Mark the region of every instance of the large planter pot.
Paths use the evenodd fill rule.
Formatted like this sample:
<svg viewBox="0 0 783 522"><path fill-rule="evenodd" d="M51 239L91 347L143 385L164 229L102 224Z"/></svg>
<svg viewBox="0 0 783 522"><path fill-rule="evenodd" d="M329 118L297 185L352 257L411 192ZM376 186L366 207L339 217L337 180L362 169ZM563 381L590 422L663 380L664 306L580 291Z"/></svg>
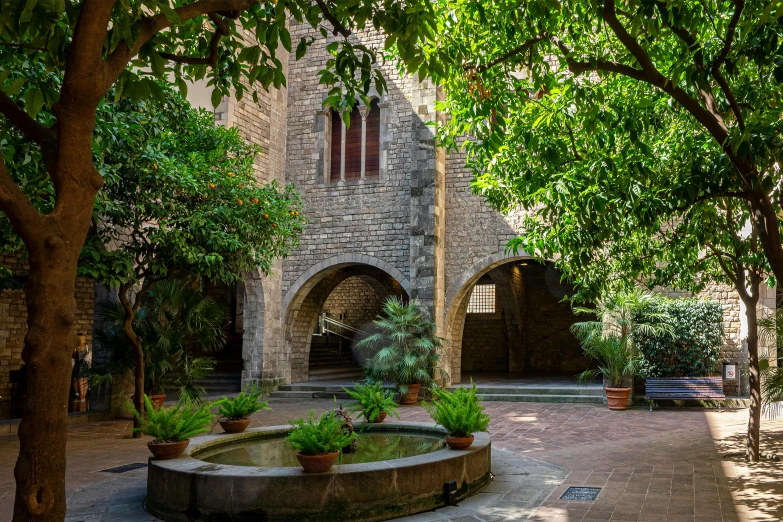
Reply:
<svg viewBox="0 0 783 522"><path fill-rule="evenodd" d="M610 410L626 410L628 405L628 400L630 395L631 389L630 387L619 388L609 387L603 387L606 393L608 406Z"/></svg>
<svg viewBox="0 0 783 522"><path fill-rule="evenodd" d="M381 423L386 419L388 415L386 411L382 411L376 416L377 417L373 420L369 422L376 423Z"/></svg>
<svg viewBox="0 0 783 522"><path fill-rule="evenodd" d="M161 409L166 398L166 394L156 394L154 395L149 395L148 397L153 406L157 410Z"/></svg>
<svg viewBox="0 0 783 522"><path fill-rule="evenodd" d="M327 454L310 456L299 453L296 455L305 473L321 473L329 471L337 460L339 456L339 451Z"/></svg>
<svg viewBox="0 0 783 522"><path fill-rule="evenodd" d="M164 460L176 458L182 455L189 443L189 439L180 442L160 443L148 442L148 448L156 459Z"/></svg>
<svg viewBox="0 0 783 522"><path fill-rule="evenodd" d="M474 436L472 435L465 437L457 437L449 435L446 435L445 441L451 449L460 450L466 449L471 446L474 441Z"/></svg>
<svg viewBox="0 0 783 522"><path fill-rule="evenodd" d="M244 431L249 425L252 420L248 418L246 419L224 419L219 421L222 428L226 433L240 433Z"/></svg>
<svg viewBox="0 0 783 522"><path fill-rule="evenodd" d="M418 398L419 390L421 385L417 383L415 384L408 384L408 389L407 393L401 395L400 404L413 404L417 402Z"/></svg>

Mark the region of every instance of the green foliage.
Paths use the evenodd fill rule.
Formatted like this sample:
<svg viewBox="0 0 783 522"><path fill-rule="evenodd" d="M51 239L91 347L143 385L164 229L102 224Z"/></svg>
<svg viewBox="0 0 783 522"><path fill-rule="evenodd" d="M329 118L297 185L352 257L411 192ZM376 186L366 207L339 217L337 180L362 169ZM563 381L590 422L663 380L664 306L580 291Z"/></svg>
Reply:
<svg viewBox="0 0 783 522"><path fill-rule="evenodd" d="M126 406L139 421L139 428L134 428L134 432L138 432L153 437L153 443L160 443L179 442L210 431L212 420L215 416L209 412L213 405L207 402L197 405L186 399L182 400L174 406L166 407L156 410L146 394L144 397L145 415L143 419L129 401Z"/></svg>
<svg viewBox="0 0 783 522"><path fill-rule="evenodd" d="M205 79L213 90L212 102L216 107L224 96L234 95L239 100L249 96L257 103L259 91L286 86L284 62L292 51L299 60L313 44L320 50L326 47L329 57L319 75L321 84L336 88L328 100L342 103L340 88L344 87L351 107L355 98L367 94L373 85L381 92L387 84L378 69L375 50L346 35L370 27L388 34L387 44L399 43L403 60L413 68L425 60L418 41L434 37L436 24L433 10L427 0L400 3L392 0L325 3L321 6L308 0L280 0L273 2L209 2L201 7L196 0L126 0L114 8L108 20L89 20L97 52L103 60L105 89L115 84L114 98L126 97L134 101L164 98L158 81L172 82L185 94L189 83ZM24 82L25 72L31 64L62 75L68 64L81 56L69 54L76 26L85 16L84 0L4 0L0 18L0 41L6 51L0 59L2 74L0 87L33 117L50 117L52 105L59 99L59 91L43 82ZM317 30L294 41L288 27L289 22L306 24Z"/></svg>
<svg viewBox="0 0 783 522"><path fill-rule="evenodd" d="M615 336L624 344L628 345L633 351L635 339L640 335L656 336L672 338L673 330L670 317L664 311L655 308L655 304L664 298L658 294L646 292L636 287L626 290L609 293L605 298L596 300L596 309L577 307L573 311L582 314L595 314L596 320L572 324L571 331L583 343L595 338Z"/></svg>
<svg viewBox="0 0 783 522"><path fill-rule="evenodd" d="M134 322L134 330L141 337L145 360L144 371L146 393L153 394L165 393L167 389L179 389L180 393L192 399L203 397L206 392L196 383L213 370L213 359L206 357L194 357L190 354L196 350L211 351L222 349L226 336L224 328L229 315L225 307L193 286L189 281L165 280L155 284L145 296ZM116 377L133 372L135 365L133 348L122 330L125 314L123 307L116 301L98 303L98 313L104 323L104 327L96 332L96 338L109 355L107 364L94 367L95 375L93 382L98 385L113 381Z"/></svg>
<svg viewBox="0 0 783 522"><path fill-rule="evenodd" d="M396 407L398 406L394 399L394 395L392 391L385 389L382 382L375 382L363 385L360 383L354 383L354 390L343 388L346 393L357 402L348 409L352 412L360 412L358 418L364 417L367 421L373 422L384 410L388 415L395 415L399 420L399 415Z"/></svg>
<svg viewBox="0 0 783 522"><path fill-rule="evenodd" d="M325 412L317 422L315 418L315 410L310 410L307 420L299 419L290 422L295 427L286 438L292 447L304 455L313 456L337 452L353 443L357 436L354 432L348 433L343 431L343 420L335 415L330 411Z"/></svg>
<svg viewBox="0 0 783 522"><path fill-rule="evenodd" d="M268 271L275 257L285 255L294 247L305 227L299 196L292 186L281 187L275 182L263 184L255 179L254 161L259 149L245 143L236 130L214 125L214 116L204 110L195 110L173 90L161 84L164 102L107 102L100 106L93 142L94 161L105 182L97 197L93 220L101 225L92 227L80 259L79 273L111 287L139 284L144 278L158 278L192 272L210 280L233 283L252 270ZM13 175L40 211L51 211L54 199L54 186L43 168L40 151L26 143L21 136L12 134L4 143L3 155ZM0 237L9 239L0 248L0 252L24 258L26 250L4 215L0 215Z"/></svg>
<svg viewBox="0 0 783 522"><path fill-rule="evenodd" d="M760 358L760 365L761 387L763 406L766 415L773 419L783 416L783 308L777 308L773 316L759 321L762 338L774 341L774 347Z"/></svg>
<svg viewBox="0 0 783 522"><path fill-rule="evenodd" d="M557 259L558 268L578 284L579 298L592 298L606 288L627 287L642 278L650 289L659 284L697 291L712 281L733 283L736 260L762 274L771 268L758 243L780 255L778 216L781 212L779 160L783 149L783 122L777 109L783 101L783 50L778 43L783 33L783 21L774 2L703 2L699 0L641 3L634 0L615 0L601 4L576 0L484 1L449 0L435 3L439 22L437 42L427 42L427 55L442 62L447 73L440 79L446 96L439 108L450 115L439 128L439 141L453 150L463 147L474 178L473 189L501 212L528 211L522 222L523 233L508 246L543 259ZM749 221L759 230L758 242L740 230ZM751 211L766 218L753 220Z"/></svg>
<svg viewBox="0 0 783 522"><path fill-rule="evenodd" d="M456 388L452 391L436 387L432 387L433 403L422 402L423 406L435 422L445 428L451 436L466 437L478 432L488 432L490 417L484 411L475 384L471 382L471 388Z"/></svg>
<svg viewBox="0 0 783 522"><path fill-rule="evenodd" d="M263 410L269 410L267 402L259 400L262 390L258 388L256 382L253 385L240 392L236 397L230 398L225 397L216 403L219 407L219 412L225 419L232 420L248 419L253 413Z"/></svg>
<svg viewBox="0 0 783 522"><path fill-rule="evenodd" d="M659 298L650 305L649 311L653 315L648 318L641 317L637 320L655 322L655 316L665 316L673 329L672 334L650 334L641 330L634 334L635 345L643 357L643 374L652 377L693 377L714 375L721 370L718 366L724 337L723 318L723 306L717 302L693 298L683 298L677 299Z"/></svg>
<svg viewBox="0 0 783 522"><path fill-rule="evenodd" d="M642 367L642 356L634 351L629 342L625 342L618 336L613 333L606 336L592 336L581 341L584 354L598 362L599 368L587 370L579 375L579 382L590 381L601 375L609 381L609 386L619 388L627 386L626 380L639 373Z"/></svg>
<svg viewBox="0 0 783 522"><path fill-rule="evenodd" d="M394 295L386 300L383 307L383 315L378 317L373 323L378 331L364 338L356 344L356 348L362 350L378 350L375 354L367 360L366 372L373 381L391 381L397 384L401 393L407 393L408 385L417 383L428 385L433 382L432 373L437 367L442 376L446 374L437 366L442 348L442 339L435 335L436 325L425 317L415 301L406 303Z"/></svg>

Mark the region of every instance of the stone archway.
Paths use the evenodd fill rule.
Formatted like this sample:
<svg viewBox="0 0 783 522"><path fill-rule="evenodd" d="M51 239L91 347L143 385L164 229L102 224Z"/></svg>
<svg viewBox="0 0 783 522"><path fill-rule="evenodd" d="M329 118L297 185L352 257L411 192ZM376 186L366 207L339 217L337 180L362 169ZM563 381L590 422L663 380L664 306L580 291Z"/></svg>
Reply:
<svg viewBox="0 0 783 522"><path fill-rule="evenodd" d="M570 332L572 323L585 319L576 317L562 298L573 293L573 287L561 281L561 275L552 262L535 262L528 254L510 255L500 252L486 258L464 273L449 293L444 336L448 339L446 359L453 384L460 383L465 372L480 378L499 373L516 378L549 378L557 376L569 378L587 368L590 363L585 358L577 340ZM469 313L468 306L477 283L493 285L494 303L489 314L479 309Z"/></svg>
<svg viewBox="0 0 783 522"><path fill-rule="evenodd" d="M308 377L310 344L321 311L328 297L337 286L350 277L359 277L383 295L395 295L408 299L408 281L399 270L379 259L359 254L346 254L323 261L313 266L300 276L288 292L283 300L284 320L283 324L285 349L290 358L290 382L294 383L307 381Z"/></svg>

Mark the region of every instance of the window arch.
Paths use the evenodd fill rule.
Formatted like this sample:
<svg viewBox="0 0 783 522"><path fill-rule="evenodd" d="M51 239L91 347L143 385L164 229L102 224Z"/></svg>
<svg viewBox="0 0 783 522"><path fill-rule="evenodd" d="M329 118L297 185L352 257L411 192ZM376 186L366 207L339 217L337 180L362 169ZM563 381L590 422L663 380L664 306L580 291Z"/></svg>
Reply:
<svg viewBox="0 0 783 522"><path fill-rule="evenodd" d="M355 104L348 118L350 126L345 125L339 112L332 109L330 113L331 132L329 182L379 178L380 172L380 137L381 111L378 99L372 99L370 106Z"/></svg>

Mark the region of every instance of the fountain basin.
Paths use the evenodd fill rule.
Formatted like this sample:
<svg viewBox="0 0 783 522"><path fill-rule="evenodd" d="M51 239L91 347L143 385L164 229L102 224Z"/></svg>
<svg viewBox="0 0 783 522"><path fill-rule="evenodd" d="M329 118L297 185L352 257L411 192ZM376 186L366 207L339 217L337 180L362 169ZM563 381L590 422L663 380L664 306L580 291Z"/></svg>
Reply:
<svg viewBox="0 0 783 522"><path fill-rule="evenodd" d="M306 474L300 468L291 466L269 467L206 462L198 457L210 459L226 450L247 446L257 440L278 438L291 430L290 425L250 429L242 434L209 435L192 439L183 457L171 460L149 459L147 509L151 514L168 522L190 521L365 521L385 520L431 510L445 505L444 484L455 480L458 489L451 499L458 502L483 488L490 480L491 447L488 434L477 434L473 445L467 450L440 449L413 456L352 464L338 464L325 474ZM356 424L357 430L364 429L369 433L410 434L424 437L443 436L444 432L427 423L389 422L382 424Z"/></svg>

